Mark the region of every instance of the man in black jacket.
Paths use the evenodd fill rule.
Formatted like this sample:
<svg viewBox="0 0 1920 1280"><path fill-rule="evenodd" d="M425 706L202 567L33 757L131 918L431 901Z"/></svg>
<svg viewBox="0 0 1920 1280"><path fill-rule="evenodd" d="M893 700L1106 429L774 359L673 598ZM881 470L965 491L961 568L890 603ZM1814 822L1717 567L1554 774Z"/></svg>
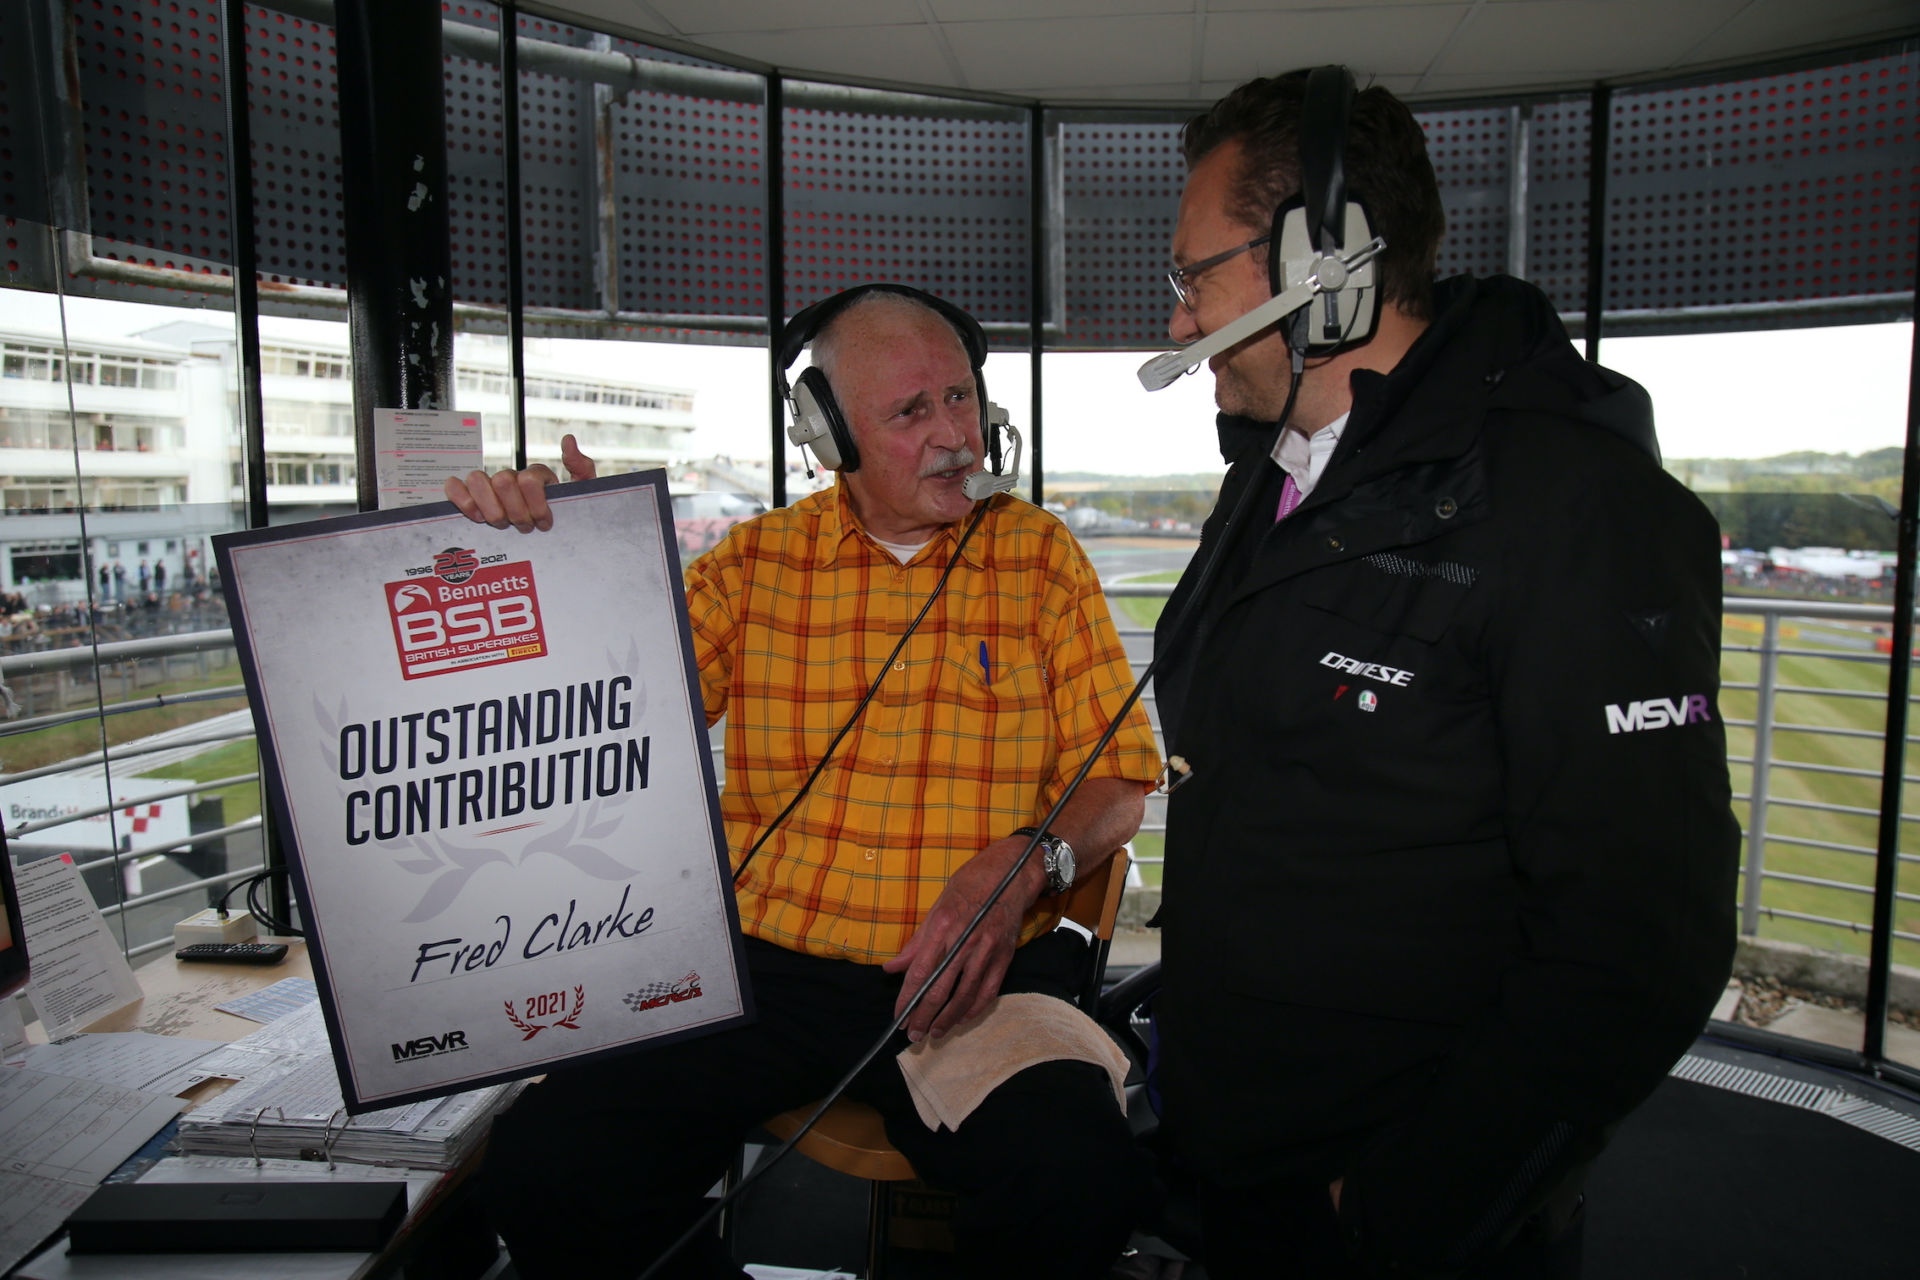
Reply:
<svg viewBox="0 0 1920 1280"><path fill-rule="evenodd" d="M1223 452L1232 464L1194 560L1166 609L1157 642L1171 653L1157 683L1168 749L1191 767L1169 804L1159 1065L1167 1140L1200 1185L1209 1275L1568 1276L1578 1274L1580 1177L1619 1120L1648 1095L1703 1025L1731 965L1736 844L1718 700L1720 610L1717 526L1703 505L1659 467L1648 400L1640 387L1577 356L1546 297L1515 279L1431 281L1444 216L1421 130L1405 106L1377 87L1352 98L1344 175L1380 238L1378 326L1367 340L1295 363L1284 321L1212 356ZM1304 73L1245 84L1185 127L1186 182L1175 240L1174 339L1190 344L1268 301L1273 210L1299 189Z"/></svg>

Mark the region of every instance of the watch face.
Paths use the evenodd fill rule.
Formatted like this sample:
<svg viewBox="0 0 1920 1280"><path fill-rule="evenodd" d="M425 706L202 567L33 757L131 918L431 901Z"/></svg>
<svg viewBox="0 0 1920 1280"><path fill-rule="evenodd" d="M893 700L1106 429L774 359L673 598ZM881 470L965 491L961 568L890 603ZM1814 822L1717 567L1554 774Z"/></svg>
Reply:
<svg viewBox="0 0 1920 1280"><path fill-rule="evenodd" d="M1063 892L1073 884L1075 872L1074 854L1069 843L1056 837L1045 843L1043 865L1048 877L1049 891L1053 893Z"/></svg>

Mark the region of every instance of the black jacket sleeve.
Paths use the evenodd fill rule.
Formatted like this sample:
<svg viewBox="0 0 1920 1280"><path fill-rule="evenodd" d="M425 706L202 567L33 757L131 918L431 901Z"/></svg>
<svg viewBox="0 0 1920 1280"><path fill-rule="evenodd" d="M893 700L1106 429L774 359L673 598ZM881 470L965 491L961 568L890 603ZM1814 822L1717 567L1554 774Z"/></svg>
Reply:
<svg viewBox="0 0 1920 1280"><path fill-rule="evenodd" d="M1701 1029L1731 968L1739 830L1732 814L1718 693L1720 644L1719 531L1694 496L1631 450L1590 432L1572 442L1566 432L1526 431L1495 438L1493 455L1509 538L1494 587L1500 594L1480 642L1504 756L1506 828L1521 895L1525 956L1505 973L1498 1002L1469 1026L1427 1085L1418 1106L1372 1141L1346 1173L1340 1217L1351 1248L1382 1271L1447 1274L1498 1244L1597 1154L1612 1126L1651 1092Z"/></svg>

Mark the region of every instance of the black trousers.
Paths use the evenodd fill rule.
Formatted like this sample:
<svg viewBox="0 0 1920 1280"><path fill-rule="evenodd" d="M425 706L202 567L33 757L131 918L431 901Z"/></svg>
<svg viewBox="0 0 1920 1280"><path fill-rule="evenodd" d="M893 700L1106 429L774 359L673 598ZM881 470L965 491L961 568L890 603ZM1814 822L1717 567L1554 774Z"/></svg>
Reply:
<svg viewBox="0 0 1920 1280"><path fill-rule="evenodd" d="M1200 1196L1205 1238L1202 1257L1209 1280L1361 1280L1376 1273L1354 1263L1344 1246L1326 1182L1279 1179L1247 1188L1225 1188L1203 1183ZM1545 1218L1528 1222L1505 1248L1458 1274L1456 1280L1579 1280L1584 1218L1577 1211L1572 1221L1548 1231Z"/></svg>
<svg viewBox="0 0 1920 1280"><path fill-rule="evenodd" d="M478 1188L523 1278L636 1275L691 1224L746 1134L771 1115L821 1098L889 1024L902 979L873 966L816 958L749 938L745 946L758 1015L751 1025L550 1075L495 1120ZM997 1089L956 1131L930 1131L921 1123L893 1057L906 1043L903 1035L862 1076L850 1093L883 1113L889 1137L926 1181L959 1194L953 1227L968 1275L1059 1280L1103 1277L1123 1246L1149 1179L1104 1070L1086 1063L1050 1062L1024 1070ZM1083 940L1068 930L1039 938L1018 951L1002 992L1035 991L1067 997L1075 990L1088 951ZM717 1237L703 1232L661 1274L678 1278L743 1276L723 1255Z"/></svg>

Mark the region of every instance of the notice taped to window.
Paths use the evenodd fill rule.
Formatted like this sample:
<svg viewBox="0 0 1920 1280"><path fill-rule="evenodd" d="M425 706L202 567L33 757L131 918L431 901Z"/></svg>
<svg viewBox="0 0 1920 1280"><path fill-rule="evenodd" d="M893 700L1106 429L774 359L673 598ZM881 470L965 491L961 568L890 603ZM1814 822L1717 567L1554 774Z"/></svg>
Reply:
<svg viewBox="0 0 1920 1280"><path fill-rule="evenodd" d="M552 1070L560 1064L723 1028L746 1017L737 921L664 479L658 471L552 488L553 530L526 535L469 522L446 503L215 538L275 810L290 851L343 1096L355 1113Z"/></svg>

